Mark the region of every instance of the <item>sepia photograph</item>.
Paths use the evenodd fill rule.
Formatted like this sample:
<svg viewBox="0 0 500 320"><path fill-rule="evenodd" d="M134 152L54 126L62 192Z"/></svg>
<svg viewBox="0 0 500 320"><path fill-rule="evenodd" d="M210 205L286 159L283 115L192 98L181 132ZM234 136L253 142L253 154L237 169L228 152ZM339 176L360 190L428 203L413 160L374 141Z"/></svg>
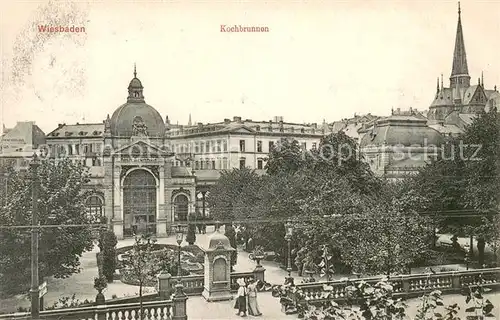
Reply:
<svg viewBox="0 0 500 320"><path fill-rule="evenodd" d="M391 0L176 1L172 0L13 0L3 2L0 20L0 320L224 320L228 319L381 320L500 320L500 0L429 1Z"/></svg>

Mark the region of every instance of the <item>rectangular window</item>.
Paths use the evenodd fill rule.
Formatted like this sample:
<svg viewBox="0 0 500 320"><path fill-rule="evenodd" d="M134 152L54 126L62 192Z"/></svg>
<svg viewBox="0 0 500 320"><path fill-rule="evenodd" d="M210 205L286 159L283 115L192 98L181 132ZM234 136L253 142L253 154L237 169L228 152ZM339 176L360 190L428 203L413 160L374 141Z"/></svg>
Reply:
<svg viewBox="0 0 500 320"><path fill-rule="evenodd" d="M260 141L257 141L257 152L262 152L262 141L258 140Z"/></svg>
<svg viewBox="0 0 500 320"><path fill-rule="evenodd" d="M196 160L195 163L195 170L198 170L199 168L199 161Z"/></svg>
<svg viewBox="0 0 500 320"><path fill-rule="evenodd" d="M305 142L302 143L302 148L303 150L307 150L307 143Z"/></svg>
<svg viewBox="0 0 500 320"><path fill-rule="evenodd" d="M246 166L246 162L245 158L241 158L239 164L240 169L244 169Z"/></svg>
<svg viewBox="0 0 500 320"><path fill-rule="evenodd" d="M274 141L269 141L269 152L271 152L273 150L274 146Z"/></svg>
<svg viewBox="0 0 500 320"><path fill-rule="evenodd" d="M240 152L245 152L245 140L240 140L239 142L240 148Z"/></svg>
<svg viewBox="0 0 500 320"><path fill-rule="evenodd" d="M89 151L89 146L86 144L83 145L84 151L83 149L84 154L87 154Z"/></svg>
<svg viewBox="0 0 500 320"><path fill-rule="evenodd" d="M223 158L222 163L222 168L224 169L228 169L228 162L227 158Z"/></svg>
<svg viewBox="0 0 500 320"><path fill-rule="evenodd" d="M314 151L317 147L317 143L313 142L312 144L312 148Z"/></svg>
<svg viewBox="0 0 500 320"><path fill-rule="evenodd" d="M206 141L205 148L206 152L209 153L210 151L210 141Z"/></svg>
<svg viewBox="0 0 500 320"><path fill-rule="evenodd" d="M227 141L225 140L223 140L223 151L226 152L228 148L227 143Z"/></svg>
<svg viewBox="0 0 500 320"><path fill-rule="evenodd" d="M258 159L257 164L257 169L263 169L263 161L262 159Z"/></svg>
<svg viewBox="0 0 500 320"><path fill-rule="evenodd" d="M196 142L195 145L195 153L199 153L199 147L200 149L199 142Z"/></svg>
<svg viewBox="0 0 500 320"><path fill-rule="evenodd" d="M221 152L222 150L221 145L221 141L219 140L217 140L217 152Z"/></svg>
<svg viewBox="0 0 500 320"><path fill-rule="evenodd" d="M200 169L203 170L204 168L204 163L202 159L200 162Z"/></svg>
<svg viewBox="0 0 500 320"><path fill-rule="evenodd" d="M77 144L75 146L75 154L79 155L80 153L80 146L81 145Z"/></svg>
<svg viewBox="0 0 500 320"><path fill-rule="evenodd" d="M68 144L68 155L72 155L73 153L73 149L71 144Z"/></svg>
<svg viewBox="0 0 500 320"><path fill-rule="evenodd" d="M212 160L212 169L216 169L216 161L214 160Z"/></svg>

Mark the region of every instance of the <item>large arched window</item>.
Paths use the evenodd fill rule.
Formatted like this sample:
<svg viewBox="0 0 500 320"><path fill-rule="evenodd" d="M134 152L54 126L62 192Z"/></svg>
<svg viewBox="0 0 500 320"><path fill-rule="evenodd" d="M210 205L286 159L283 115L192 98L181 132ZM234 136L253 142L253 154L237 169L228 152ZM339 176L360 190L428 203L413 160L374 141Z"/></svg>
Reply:
<svg viewBox="0 0 500 320"><path fill-rule="evenodd" d="M187 196L183 194L180 194L175 197L174 204L174 220L177 221L185 221L187 220L188 210L188 200Z"/></svg>
<svg viewBox="0 0 500 320"><path fill-rule="evenodd" d="M147 232L152 233L156 233L156 219L157 197L156 180L152 174L145 170L134 170L126 176L123 182L123 201L124 223L124 235L128 235L139 234Z"/></svg>
<svg viewBox="0 0 500 320"><path fill-rule="evenodd" d="M103 202L100 197L94 195L87 198L86 203L87 210L90 215L100 217L103 215Z"/></svg>

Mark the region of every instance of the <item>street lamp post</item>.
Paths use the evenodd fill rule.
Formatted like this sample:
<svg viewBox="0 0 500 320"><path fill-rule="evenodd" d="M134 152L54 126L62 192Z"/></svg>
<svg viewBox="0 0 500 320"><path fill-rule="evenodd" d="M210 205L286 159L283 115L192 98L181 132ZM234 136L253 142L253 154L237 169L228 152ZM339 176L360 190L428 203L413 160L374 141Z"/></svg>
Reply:
<svg viewBox="0 0 500 320"><path fill-rule="evenodd" d="M291 264L291 240L293 232L293 226L290 220L287 220L286 224L285 225L286 232L285 236L285 240L287 241L288 252L287 257L287 266L288 278L291 278L291 273L292 269Z"/></svg>
<svg viewBox="0 0 500 320"><path fill-rule="evenodd" d="M180 225L177 225L176 235L176 239L178 246L178 277L180 277L182 272L181 263L181 244L183 240L183 234L182 225L178 224Z"/></svg>
<svg viewBox="0 0 500 320"><path fill-rule="evenodd" d="M38 211L38 179L37 170L39 166L39 162L36 153L33 156L33 160L30 164L33 177L32 196L32 218L31 241L31 288L30 292L31 296L31 319L39 319L40 304L39 297L39 285L38 262L38 235L39 231L38 224L39 226Z"/></svg>

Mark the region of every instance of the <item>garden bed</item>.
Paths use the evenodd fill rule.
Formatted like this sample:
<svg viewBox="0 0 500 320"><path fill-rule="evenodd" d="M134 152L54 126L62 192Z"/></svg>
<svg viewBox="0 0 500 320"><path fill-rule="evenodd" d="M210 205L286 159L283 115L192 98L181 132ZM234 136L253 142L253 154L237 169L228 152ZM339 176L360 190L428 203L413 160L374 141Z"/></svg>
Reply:
<svg viewBox="0 0 500 320"><path fill-rule="evenodd" d="M181 246L181 271L183 276L197 274L203 274L204 270L204 251L195 245ZM179 248L177 246L169 244L154 244L153 250L153 254L164 255L166 249L168 258L170 261L167 268L160 271L169 273L176 277L178 270L177 256ZM133 246L126 246L116 250L117 262L117 268L119 271L121 282L132 285L139 285L138 279L131 273L126 271L124 262L127 258L127 252L133 249ZM142 285L147 286L154 286L158 283L156 278L150 278Z"/></svg>

